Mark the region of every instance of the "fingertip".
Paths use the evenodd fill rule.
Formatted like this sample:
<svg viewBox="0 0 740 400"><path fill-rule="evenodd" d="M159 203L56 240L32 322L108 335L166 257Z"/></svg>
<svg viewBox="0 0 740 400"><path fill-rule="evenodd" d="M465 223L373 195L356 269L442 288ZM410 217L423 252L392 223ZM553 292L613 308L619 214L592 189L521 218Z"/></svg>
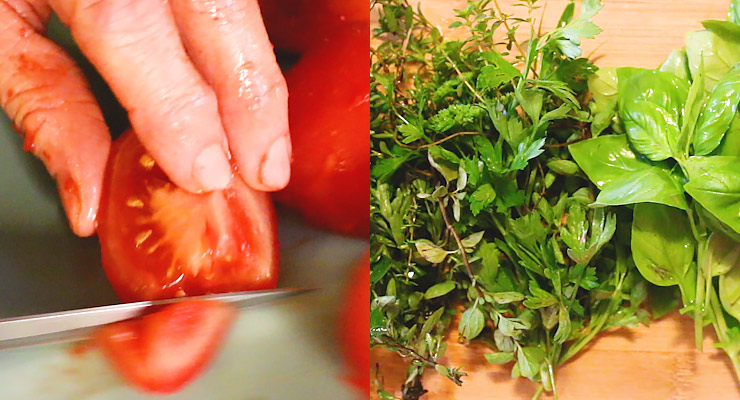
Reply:
<svg viewBox="0 0 740 400"><path fill-rule="evenodd" d="M207 191L222 190L228 186L232 176L232 172L228 157L220 145L214 144L202 150L195 159L192 171L192 176L196 183L198 183L203 191Z"/></svg>
<svg viewBox="0 0 740 400"><path fill-rule="evenodd" d="M265 154L262 162L259 167L259 183L268 191L276 191L286 187L290 179L291 143L287 134L279 137L272 143Z"/></svg>

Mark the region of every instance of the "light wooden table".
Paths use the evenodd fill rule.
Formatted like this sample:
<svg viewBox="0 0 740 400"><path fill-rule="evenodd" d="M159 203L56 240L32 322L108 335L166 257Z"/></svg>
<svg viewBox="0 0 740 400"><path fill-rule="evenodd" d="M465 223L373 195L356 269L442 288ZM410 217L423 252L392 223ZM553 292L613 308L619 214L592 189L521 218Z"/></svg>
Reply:
<svg viewBox="0 0 740 400"><path fill-rule="evenodd" d="M603 334L579 356L561 368L556 375L561 400L740 400L740 387L723 353L710 345L714 337L709 328L705 332L704 353L698 353L693 346L693 323L690 318L673 314L649 326L631 330L623 329ZM597 39L584 42L585 55L595 51L600 66L625 66L654 67L660 64L672 49L682 47L685 34L691 30L701 29L701 19L724 19L730 0L604 0L605 8L594 20L604 30ZM428 393L423 400L509 400L530 399L536 389L535 385L523 378L512 380L509 376L509 367L493 366L484 361L483 352L490 350L481 345L462 346L457 343L456 332L451 332L445 363L463 366L468 375L464 380L462 388L433 372L426 374L423 381ZM387 389L399 389L405 374L405 365L399 356L374 348L371 352L372 365L378 363ZM463 8L465 0L416 0L422 2L422 8L429 19L444 27L451 23L452 8ZM566 0L548 0L543 27L553 26ZM511 0L499 0L503 6Z"/></svg>

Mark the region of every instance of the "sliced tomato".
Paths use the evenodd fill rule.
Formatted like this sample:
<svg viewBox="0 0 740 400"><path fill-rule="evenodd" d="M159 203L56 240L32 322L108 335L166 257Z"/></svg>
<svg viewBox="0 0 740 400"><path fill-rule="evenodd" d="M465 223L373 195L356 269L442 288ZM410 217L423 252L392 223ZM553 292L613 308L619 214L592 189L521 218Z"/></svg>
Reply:
<svg viewBox="0 0 740 400"><path fill-rule="evenodd" d="M293 148L292 177L286 189L275 194L278 201L300 211L307 220L320 227L365 238L369 237L369 147L369 40L367 24L347 24L303 56L286 74L289 92L289 116Z"/></svg>
<svg viewBox="0 0 740 400"><path fill-rule="evenodd" d="M210 363L221 344L236 313L232 307L222 302L198 300L188 300L166 306L158 311L136 319L120 322L105 326L94 335L95 342L113 366L127 382L144 391L158 393L170 393L175 392L194 379Z"/></svg>
<svg viewBox="0 0 740 400"><path fill-rule="evenodd" d="M370 390L370 358L368 341L370 329L370 270L369 253L366 253L362 260L356 267L345 294L345 304L339 319L340 336L344 354L351 373L349 381L366 397Z"/></svg>
<svg viewBox="0 0 740 400"><path fill-rule="evenodd" d="M105 271L116 292L125 301L149 300L210 293L275 288L278 277L278 254L277 231L274 212L269 196L251 189L236 176L229 187L223 191L194 195L175 186L148 155L134 134L130 130L114 143L106 175L106 182L101 203L98 232Z"/></svg>

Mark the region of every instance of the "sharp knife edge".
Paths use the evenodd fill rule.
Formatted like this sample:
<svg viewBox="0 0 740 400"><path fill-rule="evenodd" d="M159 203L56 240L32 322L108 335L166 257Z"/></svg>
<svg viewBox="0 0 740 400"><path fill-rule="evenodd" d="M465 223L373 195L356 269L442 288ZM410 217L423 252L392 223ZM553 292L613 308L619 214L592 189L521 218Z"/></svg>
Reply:
<svg viewBox="0 0 740 400"><path fill-rule="evenodd" d="M151 307L169 304L189 299L218 300L232 304L241 309L272 302L312 291L315 289L278 289L271 290L217 294L151 301L147 301L112 305L5 319L0 320L0 350L27 346L44 343L53 343L75 341L88 337L99 326L137 317L143 314Z"/></svg>

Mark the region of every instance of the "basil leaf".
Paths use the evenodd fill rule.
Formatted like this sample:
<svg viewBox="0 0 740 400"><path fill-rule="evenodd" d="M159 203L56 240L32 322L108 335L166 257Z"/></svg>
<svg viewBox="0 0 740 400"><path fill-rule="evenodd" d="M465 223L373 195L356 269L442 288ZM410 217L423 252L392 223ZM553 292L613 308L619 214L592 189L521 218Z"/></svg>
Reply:
<svg viewBox="0 0 740 400"><path fill-rule="evenodd" d="M616 179L633 172L656 167L648 161L637 156L630 147L626 135L607 135L578 142L568 147L572 157L589 178L598 188L602 188Z"/></svg>
<svg viewBox="0 0 740 400"><path fill-rule="evenodd" d="M689 75L688 62L686 52L682 50L673 50L669 56L661 65L658 69L659 71L671 73L682 79L688 79ZM702 90L704 87L702 84Z"/></svg>
<svg viewBox="0 0 740 400"><path fill-rule="evenodd" d="M708 211L735 231L740 233L740 178L740 157L714 156L712 157L691 157L686 161L685 166L689 175L689 181L683 188Z"/></svg>
<svg viewBox="0 0 740 400"><path fill-rule="evenodd" d="M597 206L606 206L623 205L639 203L658 203L684 210L688 208L683 190L678 182L666 171L659 168L648 168L629 174L625 174L603 187L596 200L592 205Z"/></svg>
<svg viewBox="0 0 740 400"><path fill-rule="evenodd" d="M639 204L634 207L631 243L633 259L640 273L650 282L659 286L669 286L679 284L687 273L694 256L695 241L692 236L687 216L678 209L658 204Z"/></svg>
<svg viewBox="0 0 740 400"><path fill-rule="evenodd" d="M740 42L740 26L735 23L727 21L713 20L705 20L701 22L704 28L712 32L723 39L728 41L735 42Z"/></svg>
<svg viewBox="0 0 740 400"><path fill-rule="evenodd" d="M704 30L700 31L689 32L686 37L685 48L690 69L692 76L696 75L700 65L703 61L704 66L705 86L705 91L711 91L718 81L733 67L740 61L740 43L731 42L724 39L712 32Z"/></svg>
<svg viewBox="0 0 740 400"><path fill-rule="evenodd" d="M711 276L717 276L725 274L740 265L740 245L719 232L712 232L707 242L707 247L703 253L703 257L700 261L702 268L711 271Z"/></svg>
<svg viewBox="0 0 740 400"><path fill-rule="evenodd" d="M680 129L678 118L670 112L664 108L654 103L641 100L622 103L619 110L620 117L624 124L628 136L637 151L654 161L661 161L677 155L676 145L679 140Z"/></svg>
<svg viewBox="0 0 740 400"><path fill-rule="evenodd" d="M727 20L731 22L736 24L740 24L740 1L736 0L732 0L728 11L728 16Z"/></svg>
<svg viewBox="0 0 740 400"><path fill-rule="evenodd" d="M698 119L693 139L694 155L707 155L717 148L728 129L737 112L738 101L740 103L740 66L736 66L724 77L719 81L710 94L704 107ZM734 25L740 30L740 26Z"/></svg>
<svg viewBox="0 0 740 400"><path fill-rule="evenodd" d="M728 130L719 146L715 150L711 155L716 155L740 157L740 114L735 114Z"/></svg>

